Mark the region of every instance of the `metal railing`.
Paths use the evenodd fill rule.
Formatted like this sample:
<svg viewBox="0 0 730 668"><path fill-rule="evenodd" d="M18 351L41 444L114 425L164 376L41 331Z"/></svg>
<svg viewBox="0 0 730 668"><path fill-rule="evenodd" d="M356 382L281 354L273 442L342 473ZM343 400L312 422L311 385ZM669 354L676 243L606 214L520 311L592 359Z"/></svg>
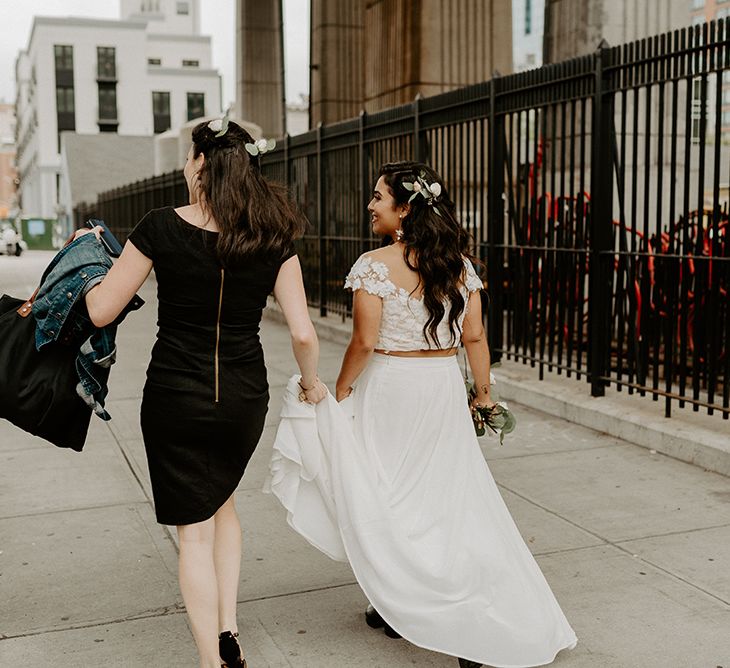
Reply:
<svg viewBox="0 0 730 668"><path fill-rule="evenodd" d="M729 24L710 23L614 48L603 45L592 55L479 84L286 138L262 162L267 175L287 184L313 226L299 246L309 298L322 315L350 316L352 296L342 289L344 276L359 254L380 244L371 234L366 207L380 164L408 158L429 162L443 176L463 224L473 233L476 255L485 262L489 302L487 325L493 359L512 358L548 371L590 381L592 395L603 395L607 385L664 399L667 417L674 402L730 416L730 234L728 230L728 184L730 173L730 107L723 106L723 85L730 68ZM101 196L96 212L123 234L148 208L185 201L184 183L178 173L135 184Z"/></svg>

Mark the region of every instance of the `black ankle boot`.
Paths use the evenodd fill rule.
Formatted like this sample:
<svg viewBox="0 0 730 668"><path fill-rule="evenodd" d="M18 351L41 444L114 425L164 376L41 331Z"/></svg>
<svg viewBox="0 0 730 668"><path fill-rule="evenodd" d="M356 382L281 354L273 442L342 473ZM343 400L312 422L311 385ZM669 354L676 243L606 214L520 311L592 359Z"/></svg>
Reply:
<svg viewBox="0 0 730 668"><path fill-rule="evenodd" d="M247 665L245 659L242 658L240 646L237 640L239 634L226 631L219 634L219 655L223 662L223 666L227 668L246 668Z"/></svg>
<svg viewBox="0 0 730 668"><path fill-rule="evenodd" d="M372 628L383 628L385 635L391 638L401 638L401 635L390 626L384 620L372 605L368 605L365 613L366 623Z"/></svg>
<svg viewBox="0 0 730 668"><path fill-rule="evenodd" d="M483 664L461 658L458 659L460 668L482 668Z"/></svg>

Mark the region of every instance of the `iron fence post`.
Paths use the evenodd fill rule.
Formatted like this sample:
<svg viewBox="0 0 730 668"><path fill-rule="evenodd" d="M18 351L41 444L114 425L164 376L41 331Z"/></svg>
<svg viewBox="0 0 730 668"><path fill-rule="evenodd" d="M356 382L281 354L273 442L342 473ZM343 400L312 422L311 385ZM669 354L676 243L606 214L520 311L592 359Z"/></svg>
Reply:
<svg viewBox="0 0 730 668"><path fill-rule="evenodd" d="M419 92L415 97L413 103L414 126L413 143L413 159L417 162L426 162L425 157L425 142L421 136L420 117L421 95Z"/></svg>
<svg viewBox="0 0 730 668"><path fill-rule="evenodd" d="M499 73L495 72L490 84L490 99L488 149L488 213L486 243L487 247L487 269L489 304L487 312L487 333L493 363L501 360L503 346L503 305L502 292L503 288L502 275L504 231L504 141L505 121L504 116L498 113L497 104L497 89L500 79Z"/></svg>
<svg viewBox="0 0 730 668"><path fill-rule="evenodd" d="M589 374L592 396L604 396L610 353L611 274L609 269L612 246L613 169L611 134L613 130L613 94L609 88L606 70L610 53L607 42L603 39L595 55L595 84L592 115L591 186L589 234L590 238L588 301L588 342Z"/></svg>
<svg viewBox="0 0 730 668"><path fill-rule="evenodd" d="M368 241L370 234L370 225L367 207L369 200L370 187L368 169L368 159L365 141L365 137L367 117L367 112L363 109L360 113L359 117L358 138L359 174L359 199L361 206L361 214L362 218L360 236L360 254L365 253L368 249Z"/></svg>
<svg viewBox="0 0 730 668"><path fill-rule="evenodd" d="M284 182L288 191L290 184L289 154L290 134L287 132L284 137L283 146L284 144L284 154L283 158L285 175Z"/></svg>
<svg viewBox="0 0 730 668"><path fill-rule="evenodd" d="M317 224L319 256L318 260L319 268L319 302L320 316L325 318L327 312L326 269L326 254L324 208L323 168L322 149L322 139L323 127L322 122L319 122L316 129L317 198L316 202L317 214Z"/></svg>

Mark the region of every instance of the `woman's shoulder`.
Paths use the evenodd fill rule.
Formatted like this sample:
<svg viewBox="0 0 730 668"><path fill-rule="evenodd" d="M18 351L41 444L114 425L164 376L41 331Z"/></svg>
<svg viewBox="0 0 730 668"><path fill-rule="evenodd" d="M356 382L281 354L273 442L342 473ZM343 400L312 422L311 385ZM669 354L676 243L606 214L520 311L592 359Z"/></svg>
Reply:
<svg viewBox="0 0 730 668"><path fill-rule="evenodd" d="M374 250L368 251L359 256L353 265L350 271L351 274L375 274L383 278L387 278L389 271L389 267L388 256L383 253L384 248L380 248Z"/></svg>
<svg viewBox="0 0 730 668"><path fill-rule="evenodd" d="M464 272L462 281L468 292L480 290L485 286L479 277L473 263L469 257L465 255L462 256L464 267Z"/></svg>
<svg viewBox="0 0 730 668"><path fill-rule="evenodd" d="M395 287L389 278L389 267L383 260L382 248L367 252L361 255L352 266L345 280L345 287L354 290L363 289L372 294L382 297L386 297L394 291Z"/></svg>

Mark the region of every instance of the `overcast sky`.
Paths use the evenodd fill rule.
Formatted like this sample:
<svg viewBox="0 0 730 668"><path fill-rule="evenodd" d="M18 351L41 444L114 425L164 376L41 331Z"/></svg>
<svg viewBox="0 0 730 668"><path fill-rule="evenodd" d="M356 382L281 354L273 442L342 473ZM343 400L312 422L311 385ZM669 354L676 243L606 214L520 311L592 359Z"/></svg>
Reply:
<svg viewBox="0 0 730 668"><path fill-rule="evenodd" d="M119 18L119 2L115 0L0 0L0 100L15 102L15 61L18 51L27 47L33 16L77 16L103 18ZM212 37L213 66L222 74L223 88L223 108L235 99L235 0L201 0L201 32ZM297 101L300 93L308 93L309 37L309 0L284 0L285 42L285 52L287 72L287 100Z"/></svg>

